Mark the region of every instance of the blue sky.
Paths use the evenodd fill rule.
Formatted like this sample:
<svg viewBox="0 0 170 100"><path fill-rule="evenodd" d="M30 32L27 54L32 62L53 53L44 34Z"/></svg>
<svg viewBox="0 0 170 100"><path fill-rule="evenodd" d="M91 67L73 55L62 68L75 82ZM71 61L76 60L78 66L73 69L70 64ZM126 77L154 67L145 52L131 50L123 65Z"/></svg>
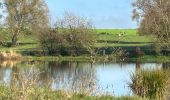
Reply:
<svg viewBox="0 0 170 100"><path fill-rule="evenodd" d="M96 28L128 28L136 28L137 26L136 22L131 19L132 14L132 10L131 1L133 0L46 0L47 5L48 4L50 10L50 14L54 20L55 19L58 17L63 15L65 11L66 12L69 12L74 13L74 14L79 16L83 16L90 19L92 21Z"/></svg>

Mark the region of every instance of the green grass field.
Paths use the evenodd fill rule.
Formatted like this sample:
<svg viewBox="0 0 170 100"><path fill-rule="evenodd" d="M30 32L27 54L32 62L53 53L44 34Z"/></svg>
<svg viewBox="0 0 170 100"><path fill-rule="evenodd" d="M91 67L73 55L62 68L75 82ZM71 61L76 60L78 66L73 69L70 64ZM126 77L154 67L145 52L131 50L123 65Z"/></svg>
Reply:
<svg viewBox="0 0 170 100"><path fill-rule="evenodd" d="M97 29L97 41L98 41L95 46L100 48L103 47L111 47L128 46L143 46L150 45L152 43L152 39L148 37L144 36L141 36L138 34L136 29ZM17 41L21 44L15 47L7 48L9 47L4 47L0 46L0 50L9 50L24 51L35 50L39 50L39 46L38 41L35 37L36 36L33 36L29 35L20 37L19 41ZM125 32L126 34L120 37L116 34L121 32ZM108 34L103 34L103 33L107 33Z"/></svg>
<svg viewBox="0 0 170 100"><path fill-rule="evenodd" d="M120 32L124 32L128 34L126 35L138 35L137 30L135 29L97 29L97 33L100 33L105 32L110 34L115 35Z"/></svg>
<svg viewBox="0 0 170 100"><path fill-rule="evenodd" d="M116 41L132 42L152 42L152 39L146 36L141 36L138 34L136 29L97 29L98 36L98 40L110 40L114 41L118 40ZM119 33L121 32L125 32L126 34L120 37L119 38L118 33ZM101 33L105 32L108 34L103 34Z"/></svg>
<svg viewBox="0 0 170 100"><path fill-rule="evenodd" d="M141 36L138 34L136 29L99 29L97 30L98 36L97 40L101 42L99 42L95 45L98 47L109 46L117 46L115 47L120 46L141 46L150 45L153 41L153 39L149 37L145 36ZM127 33L121 36L119 36L117 35L121 32L124 32Z"/></svg>

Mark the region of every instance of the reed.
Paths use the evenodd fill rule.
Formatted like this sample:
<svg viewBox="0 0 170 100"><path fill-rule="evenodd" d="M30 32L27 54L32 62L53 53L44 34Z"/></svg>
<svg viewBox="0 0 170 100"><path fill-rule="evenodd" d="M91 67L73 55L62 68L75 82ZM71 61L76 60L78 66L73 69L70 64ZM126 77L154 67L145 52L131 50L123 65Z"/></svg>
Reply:
<svg viewBox="0 0 170 100"><path fill-rule="evenodd" d="M148 71L144 70L140 70L142 71L138 71L135 75L134 73L131 77L131 83L129 83L129 87L130 87L134 94L138 95L138 96L152 99L165 100L167 96L168 92L168 87L169 83L168 80L169 82L168 74L165 72L161 70L146 70Z"/></svg>

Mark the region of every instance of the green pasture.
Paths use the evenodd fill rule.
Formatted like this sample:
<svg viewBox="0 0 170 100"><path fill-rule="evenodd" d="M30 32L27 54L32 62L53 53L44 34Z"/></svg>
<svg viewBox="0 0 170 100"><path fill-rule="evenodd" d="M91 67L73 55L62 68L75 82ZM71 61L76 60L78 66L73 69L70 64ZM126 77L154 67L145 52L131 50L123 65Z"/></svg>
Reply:
<svg viewBox="0 0 170 100"><path fill-rule="evenodd" d="M122 46L143 46L152 44L153 40L151 37L143 36L142 36L138 34L136 29L97 29L97 36L98 44L97 42L96 47L100 47L113 46L117 46L115 47ZM121 33L125 33L124 35L120 36L118 34Z"/></svg>
<svg viewBox="0 0 170 100"><path fill-rule="evenodd" d="M125 32L127 36L128 35L138 35L137 30L135 29L97 29L97 32L98 34L103 33L108 33L114 35L115 35L121 32Z"/></svg>
<svg viewBox="0 0 170 100"><path fill-rule="evenodd" d="M95 46L96 47L100 48L103 47L112 47L127 46L131 47L138 46L147 46L152 44L153 39L149 37L145 36L141 36L138 34L136 29L97 29L97 42ZM12 50L21 51L40 50L40 45L39 47L38 41L34 35L25 35L20 37L18 43L20 44L14 47L9 47L11 48L0 46L0 50ZM127 33L120 37L116 34L121 32L123 32Z"/></svg>
<svg viewBox="0 0 170 100"><path fill-rule="evenodd" d="M152 42L153 40L152 38L145 36L143 36L139 35L136 29L97 29L98 40L113 41L117 41L132 42ZM118 36L119 32L120 34L121 32L125 32L125 34L121 36Z"/></svg>

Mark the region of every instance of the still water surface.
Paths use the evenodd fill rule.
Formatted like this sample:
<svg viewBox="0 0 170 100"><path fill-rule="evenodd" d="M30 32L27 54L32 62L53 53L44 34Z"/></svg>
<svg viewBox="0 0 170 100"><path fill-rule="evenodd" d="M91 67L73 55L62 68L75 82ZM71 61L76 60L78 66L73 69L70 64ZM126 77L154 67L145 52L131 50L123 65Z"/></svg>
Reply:
<svg viewBox="0 0 170 100"><path fill-rule="evenodd" d="M0 63L0 85L5 85L9 86L13 83L14 77L16 81L17 80L16 73L20 73L20 75L24 75L28 78L35 78L35 72L37 80L36 85L39 87L47 87L47 86L54 90L63 90L73 92L88 92L90 91L94 95L106 94L119 96L126 95L132 95L132 91L128 88L128 84L130 81L130 76L137 71L141 69L151 70L154 69L161 69L163 68L163 64L159 63L138 63L140 62L134 63L97 63L77 62L41 62L37 61L23 62L17 62L5 61Z"/></svg>

